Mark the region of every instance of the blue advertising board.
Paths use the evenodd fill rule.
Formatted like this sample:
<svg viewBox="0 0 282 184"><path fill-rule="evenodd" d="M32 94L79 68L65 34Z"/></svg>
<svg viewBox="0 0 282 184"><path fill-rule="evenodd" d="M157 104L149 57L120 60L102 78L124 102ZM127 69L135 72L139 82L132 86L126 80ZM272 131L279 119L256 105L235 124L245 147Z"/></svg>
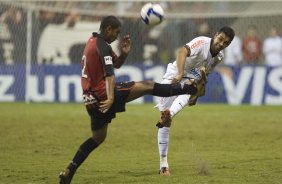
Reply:
<svg viewBox="0 0 282 184"><path fill-rule="evenodd" d="M79 64L75 65L67 65L63 66L53 65L32 65L30 74L26 75L26 65L0 65L0 101L12 102L19 101L44 102L82 102L82 92L80 84L81 69ZM263 66L255 66L231 67L222 65L217 67L215 71L208 76L208 81L206 95L198 100L201 103L225 103L234 105L245 104L259 105L263 104L276 105L282 105L282 67L271 68ZM131 81L152 80L160 82L166 68L162 65L126 65L121 68L114 71L118 81ZM155 102L156 98L151 96L146 96L134 101L135 103Z"/></svg>

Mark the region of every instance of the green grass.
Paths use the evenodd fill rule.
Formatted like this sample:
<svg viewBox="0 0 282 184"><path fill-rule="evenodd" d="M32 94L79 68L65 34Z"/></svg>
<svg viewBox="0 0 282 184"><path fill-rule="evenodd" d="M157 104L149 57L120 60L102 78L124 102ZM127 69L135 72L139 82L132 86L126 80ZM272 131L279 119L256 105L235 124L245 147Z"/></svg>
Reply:
<svg viewBox="0 0 282 184"><path fill-rule="evenodd" d="M187 108L177 116L171 129L169 160L172 176L164 178L158 175L159 161L157 145L157 130L155 124L159 116L158 111L153 108L153 104L139 105L128 104L126 113L120 113L109 127L108 136L104 144L92 153L78 171L73 180L73 184L119 184L144 183L153 184L157 183L170 184L281 184L282 180L282 106L243 106L209 105L200 104L192 108ZM58 183L58 173L69 163L80 144L91 135L89 118L82 104L35 104L13 103L0 103L0 184L53 184Z"/></svg>

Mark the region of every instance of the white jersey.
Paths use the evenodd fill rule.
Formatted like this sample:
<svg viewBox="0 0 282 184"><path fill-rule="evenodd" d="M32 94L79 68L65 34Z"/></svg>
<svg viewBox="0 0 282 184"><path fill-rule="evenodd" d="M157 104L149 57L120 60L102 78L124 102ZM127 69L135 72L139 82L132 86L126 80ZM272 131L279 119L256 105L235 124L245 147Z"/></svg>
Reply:
<svg viewBox="0 0 282 184"><path fill-rule="evenodd" d="M191 51L190 56L186 58L184 69L184 74L183 78L181 82L183 84L188 79L186 78L198 79L201 77L200 68L205 67L208 74L214 69L216 65L223 61L223 51L220 51L217 56L213 57L210 52L211 38L202 36L201 36L194 39L185 45L188 45ZM161 112L167 109L170 109L172 117L173 116L178 113L183 107L187 105L190 95L186 94L188 95L183 95L167 97L159 97L158 102L156 106ZM173 63L168 64L166 72L161 83L169 84L172 80L178 74L178 70L177 65L175 60Z"/></svg>
<svg viewBox="0 0 282 184"><path fill-rule="evenodd" d="M220 63L223 59L223 53L221 50L217 56L213 57L212 56L210 52L211 38L202 36L201 36L193 39L193 40L186 44L187 45L189 46L191 52L189 57L187 57L185 63L184 68L184 72L183 79L187 78L198 79L201 77L200 68L205 67L206 68L206 72L209 73L214 69L216 65ZM163 77L163 79L168 79L170 80L174 78L178 73L178 71L176 61L172 62L174 63L169 63L167 69L166 73Z"/></svg>

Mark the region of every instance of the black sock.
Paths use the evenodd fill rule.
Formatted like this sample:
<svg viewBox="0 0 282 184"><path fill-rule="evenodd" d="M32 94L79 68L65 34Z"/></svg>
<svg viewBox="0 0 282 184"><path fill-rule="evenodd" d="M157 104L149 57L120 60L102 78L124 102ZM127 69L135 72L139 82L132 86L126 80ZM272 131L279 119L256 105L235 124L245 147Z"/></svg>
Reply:
<svg viewBox="0 0 282 184"><path fill-rule="evenodd" d="M165 127L158 121L156 125L156 127L161 128Z"/></svg>
<svg viewBox="0 0 282 184"><path fill-rule="evenodd" d="M75 172L76 170L84 161L93 150L98 147L99 143L98 145L92 138L89 138L81 145L79 149L76 153L72 161L68 167L68 170L69 168L71 172Z"/></svg>
<svg viewBox="0 0 282 184"><path fill-rule="evenodd" d="M155 83L154 86L152 94L154 96L166 97L178 95L187 94L191 94L191 95L195 94L197 90L195 86L191 85L185 84L183 86L179 83L169 84L165 84Z"/></svg>

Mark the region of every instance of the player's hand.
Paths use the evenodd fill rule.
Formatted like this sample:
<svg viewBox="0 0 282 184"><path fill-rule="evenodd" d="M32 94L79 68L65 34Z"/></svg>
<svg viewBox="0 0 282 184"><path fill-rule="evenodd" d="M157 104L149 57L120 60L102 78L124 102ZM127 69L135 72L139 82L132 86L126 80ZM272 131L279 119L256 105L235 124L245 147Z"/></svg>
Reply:
<svg viewBox="0 0 282 184"><path fill-rule="evenodd" d="M102 113L106 113L111 107L114 101L113 99L108 99L104 101L101 101L100 104L99 109Z"/></svg>
<svg viewBox="0 0 282 184"><path fill-rule="evenodd" d="M131 40L129 35L125 35L122 40L121 43L121 51L122 53L127 55L131 49Z"/></svg>
<svg viewBox="0 0 282 184"><path fill-rule="evenodd" d="M194 82L196 86L197 89L197 93L195 95L199 97L202 96L206 95L205 94L205 90L207 82L207 76L205 68L202 68L200 72L201 72L201 78L199 79L194 80Z"/></svg>
<svg viewBox="0 0 282 184"><path fill-rule="evenodd" d="M179 83L182 79L183 75L178 74L175 78L172 79L172 83Z"/></svg>

